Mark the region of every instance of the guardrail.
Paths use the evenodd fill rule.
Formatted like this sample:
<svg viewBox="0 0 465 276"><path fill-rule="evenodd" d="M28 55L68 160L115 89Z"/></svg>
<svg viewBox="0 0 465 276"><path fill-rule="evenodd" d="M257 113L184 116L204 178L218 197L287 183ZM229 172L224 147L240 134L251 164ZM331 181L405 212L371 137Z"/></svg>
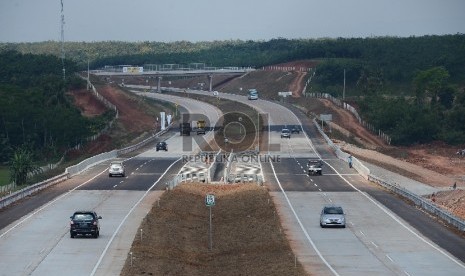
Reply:
<svg viewBox="0 0 465 276"><path fill-rule="evenodd" d="M411 201L417 206L428 212L428 213L437 217L443 220L461 231L465 231L465 221L455 216L451 213L439 207L430 201L420 196L419 196L400 186L389 182L371 174L370 170L365 166L355 157L353 159L353 167L364 177L368 180L374 182L404 198L405 198ZM336 145L335 145L323 131L314 118L313 122L330 147L331 147L335 150L337 157L347 162L348 154L344 152Z"/></svg>
<svg viewBox="0 0 465 276"><path fill-rule="evenodd" d="M32 194L43 189L56 184L65 180L68 179L69 175L68 173L63 173L63 174L56 176L44 181L25 188L15 192L7 196L3 197L0 201L0 209L5 207L21 199L31 195Z"/></svg>
<svg viewBox="0 0 465 276"><path fill-rule="evenodd" d="M16 201L48 187L54 185L63 181L91 167L107 160L115 158L120 155L126 153L136 150L163 134L172 126L170 124L165 130L161 131L141 142L135 145L127 147L123 149L102 153L98 155L89 158L83 161L76 165L71 166L65 169L64 173L41 182L35 184L0 198L0 209L9 205Z"/></svg>
<svg viewBox="0 0 465 276"><path fill-rule="evenodd" d="M373 175L369 175L369 180L376 183L401 196L410 200L417 206L421 208L431 214L436 216L457 228L462 231L465 231L465 221L462 220L455 216L451 213L445 210L440 208L432 202L423 198L423 197L414 194L402 187L385 181Z"/></svg>

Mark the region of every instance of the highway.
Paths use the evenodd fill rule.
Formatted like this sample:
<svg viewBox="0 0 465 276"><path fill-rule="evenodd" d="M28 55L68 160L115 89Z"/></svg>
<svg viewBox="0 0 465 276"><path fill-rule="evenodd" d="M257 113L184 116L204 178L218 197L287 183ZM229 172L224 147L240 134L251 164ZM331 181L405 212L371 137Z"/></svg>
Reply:
<svg viewBox="0 0 465 276"><path fill-rule="evenodd" d="M219 96L251 105L261 112L269 114L270 122L270 143L280 145L268 154L278 157L270 162L261 162L261 169L267 186L274 198L286 232L295 248L298 260L316 275L465 275L464 255L465 241L423 213L391 194L368 182L336 157L317 133L312 123L296 110L297 116L288 109L280 105L261 100L249 101L242 96L219 93ZM0 275L63 275L114 275L119 273L128 255L130 246L141 221L165 188L164 183L178 173L184 165L179 161L182 155L198 152L198 147L194 143L190 152L182 145L186 140L177 133L171 132L160 138L168 142L169 152L156 152L152 148L136 156L123 159L128 173L125 178L107 177L108 160L44 192L51 194L36 208L28 207L28 200L0 212L0 221L12 221L0 230ZM76 209L94 209L103 217L101 234L98 239L83 238L69 239L69 217ZM344 229L322 229L319 225L319 212L325 203L340 203L347 213L348 226ZM220 111L207 104L190 99L161 94L145 94L166 101L175 102L186 108L188 113L206 114L211 122L216 122L221 115ZM307 158L320 156L325 163L322 176L309 176L304 172ZM284 126L301 124L306 133L293 134L291 139L280 139L280 130ZM12 214L21 212L23 216L15 219ZM207 132L206 139L210 139L212 134ZM22 203L28 212L22 211Z"/></svg>
<svg viewBox="0 0 465 276"><path fill-rule="evenodd" d="M279 150L269 153L281 157L278 162L267 162L262 163L264 177L272 194L278 203L280 213L293 243L298 245L298 258L306 267L320 275L465 275L465 240L452 232L426 214L407 204L404 201L362 178L354 169L349 169L346 163L336 158L334 154L319 135L314 126L302 113L294 109L295 114L288 109L278 104L262 100L249 100L244 96L218 93L218 97L238 101L251 106L263 113L268 113L272 126L270 143L280 143ZM342 205L347 213L348 225L347 229L322 229L319 225L319 214L323 205L333 203ZM305 172L306 159L319 155L325 163L322 176L308 176ZM291 139L281 139L279 131L282 127L302 123L305 133L293 134ZM211 93L202 91L189 92L213 96Z"/></svg>
<svg viewBox="0 0 465 276"><path fill-rule="evenodd" d="M118 275L124 265L134 237L139 234L138 229L142 220L165 189L165 183L178 173L184 165L181 161L182 155L199 152L199 148L191 138L186 140L192 143L191 152L180 146L182 139L177 132L169 132L159 140L166 140L169 146L169 152L160 152L150 149L136 156L123 159L126 171L126 177L108 177L109 160L101 163L76 176L22 202L0 211L0 217L3 227L0 231L0 275ZM100 236L97 240L87 237L71 239L69 233L69 218L75 210L94 210L102 216ZM211 122L216 122L222 113L212 106L198 101L179 99L179 103L190 113L205 114ZM208 133L204 138L211 139L213 133Z"/></svg>

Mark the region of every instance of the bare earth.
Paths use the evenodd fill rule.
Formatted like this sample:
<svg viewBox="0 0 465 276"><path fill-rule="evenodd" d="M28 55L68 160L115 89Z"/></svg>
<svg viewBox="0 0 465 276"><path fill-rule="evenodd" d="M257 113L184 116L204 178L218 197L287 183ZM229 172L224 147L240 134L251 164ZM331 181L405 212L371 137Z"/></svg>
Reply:
<svg viewBox="0 0 465 276"><path fill-rule="evenodd" d="M298 261L295 262L289 243L285 238L277 213L268 193L265 188L254 186L208 186L196 184L183 186L164 194L159 202L147 216L141 226L144 234L143 242L136 236L131 250L134 255L133 266L128 258L122 275L306 275ZM350 113L334 106L328 101L302 98L298 93L294 93L294 103L307 110L309 115L329 112L333 113L334 127L353 136L364 148L359 147L340 141L341 148L355 156L430 185L440 187L449 187L456 181L459 189L436 193L436 203L465 219L465 168L465 159L458 158L455 153L458 148L440 144L404 148L388 146L377 137L359 125ZM115 86L107 86L98 90L120 110L120 122L127 131L140 131L149 130L153 125L154 119L141 111L136 101L130 100ZM203 199L206 193L214 193L217 197L217 206L213 207L213 251L208 251L208 212ZM77 105L89 116L102 112L86 93L75 93ZM294 72L294 81L289 82L286 90L296 92L301 91L305 77ZM248 87L235 80L222 85L233 91L239 91L238 87ZM276 86L276 72L271 80L260 80L261 85ZM104 137L103 143L108 142L112 137ZM96 150L100 147L97 141L93 146ZM306 61L298 64L311 64Z"/></svg>
<svg viewBox="0 0 465 276"><path fill-rule="evenodd" d="M351 154L358 158L431 186L446 189L446 191L440 192L435 195L436 203L452 212L463 219L465 219L465 158L456 155L457 149L462 147L456 147L450 146L440 143L434 143L426 145L421 145L409 147L396 147L388 145L359 124L355 117L348 111L337 107L328 100L324 99L301 99L298 104L302 106L310 112L317 114L324 113L333 113L333 123L332 127L340 131L349 135L353 135L358 142L363 145L363 148L343 141L335 140L342 150ZM455 182L458 188L453 191L452 186Z"/></svg>

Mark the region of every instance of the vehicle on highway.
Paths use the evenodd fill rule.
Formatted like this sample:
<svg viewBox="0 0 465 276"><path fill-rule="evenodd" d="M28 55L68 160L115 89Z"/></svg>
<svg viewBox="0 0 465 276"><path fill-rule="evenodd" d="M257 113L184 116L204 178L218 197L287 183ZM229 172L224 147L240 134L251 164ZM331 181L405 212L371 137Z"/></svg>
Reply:
<svg viewBox="0 0 465 276"><path fill-rule="evenodd" d="M115 175L119 175L120 176L125 177L125 169L123 163L124 162L118 161L112 161L109 168L109 177L111 177Z"/></svg>
<svg viewBox="0 0 465 276"><path fill-rule="evenodd" d="M160 141L162 142L158 142L156 145L156 151L162 150L167 151L168 151L168 147L166 142L164 141Z"/></svg>
<svg viewBox="0 0 465 276"><path fill-rule="evenodd" d="M315 174L322 175L322 171L323 163L320 159L309 159L307 165L307 171L308 175L313 175Z"/></svg>
<svg viewBox="0 0 465 276"><path fill-rule="evenodd" d="M206 121L204 120L200 120L196 122L197 127L196 129L197 135L204 134L206 133Z"/></svg>
<svg viewBox="0 0 465 276"><path fill-rule="evenodd" d="M69 218L71 219L70 224L70 237L73 238L79 235L90 235L94 238L99 238L100 226L99 220L103 218L97 215L96 211L77 211Z"/></svg>
<svg viewBox="0 0 465 276"><path fill-rule="evenodd" d="M300 132L300 126L296 125L294 125L291 129L291 133L295 133L299 134Z"/></svg>
<svg viewBox="0 0 465 276"><path fill-rule="evenodd" d="M281 131L281 138L291 138L291 134L289 129L285 128L284 127Z"/></svg>
<svg viewBox="0 0 465 276"><path fill-rule="evenodd" d="M320 225L322 228L327 227L340 227L344 228L346 227L346 223L345 214L342 207L338 205L325 205L322 210L320 216Z"/></svg>
<svg viewBox="0 0 465 276"><path fill-rule="evenodd" d="M248 99L251 100L257 100L258 98L258 91L255 89L249 89L248 92Z"/></svg>
<svg viewBox="0 0 465 276"><path fill-rule="evenodd" d="M182 123L181 122L179 126L180 130L180 135L182 136L186 135L184 136L190 136L191 128L191 127L190 123L186 122Z"/></svg>

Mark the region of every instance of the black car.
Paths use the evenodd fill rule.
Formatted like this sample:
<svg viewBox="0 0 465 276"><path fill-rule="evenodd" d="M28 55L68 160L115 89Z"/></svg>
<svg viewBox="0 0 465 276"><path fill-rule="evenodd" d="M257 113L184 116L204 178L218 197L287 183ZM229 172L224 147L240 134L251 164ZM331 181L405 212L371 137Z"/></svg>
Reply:
<svg viewBox="0 0 465 276"><path fill-rule="evenodd" d="M291 133L295 133L299 134L300 132L300 127L296 125L297 126L293 126L291 129Z"/></svg>
<svg viewBox="0 0 465 276"><path fill-rule="evenodd" d="M94 238L99 238L100 226L99 220L103 218L97 215L96 211L77 211L69 218L71 219L70 224L70 237L73 238L78 235L90 235Z"/></svg>
<svg viewBox="0 0 465 276"><path fill-rule="evenodd" d="M156 151L163 150L167 151L168 150L167 145L167 143L163 141L164 142L158 142L156 146Z"/></svg>

